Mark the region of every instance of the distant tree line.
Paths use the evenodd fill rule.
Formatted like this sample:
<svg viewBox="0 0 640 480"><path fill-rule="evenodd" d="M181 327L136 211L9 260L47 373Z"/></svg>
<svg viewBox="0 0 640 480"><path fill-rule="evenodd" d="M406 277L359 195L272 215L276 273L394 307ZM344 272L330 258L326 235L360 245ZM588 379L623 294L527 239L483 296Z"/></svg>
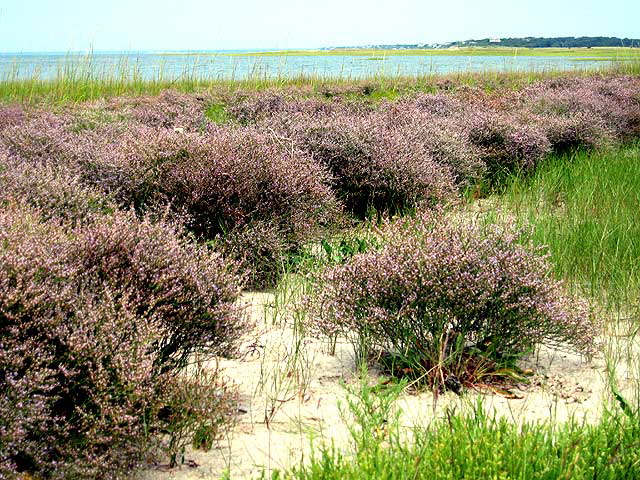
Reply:
<svg viewBox="0 0 640 480"><path fill-rule="evenodd" d="M501 46L531 48L548 48L552 47L561 48L588 47L640 47L640 39L633 39L625 38L596 36L598 37L536 37L514 38L501 38L499 42L494 39L487 38L478 40L469 40L458 42L453 42L448 46Z"/></svg>
<svg viewBox="0 0 640 480"><path fill-rule="evenodd" d="M535 37L513 38L489 38L473 40L458 41L440 44L395 44L373 45L366 46L366 48L383 49L405 49L436 48L488 46L500 46L524 48L550 48L607 47L631 47L640 48L640 39L635 39L612 37L596 36L598 37ZM338 47L337 49L362 48L353 46L351 47Z"/></svg>

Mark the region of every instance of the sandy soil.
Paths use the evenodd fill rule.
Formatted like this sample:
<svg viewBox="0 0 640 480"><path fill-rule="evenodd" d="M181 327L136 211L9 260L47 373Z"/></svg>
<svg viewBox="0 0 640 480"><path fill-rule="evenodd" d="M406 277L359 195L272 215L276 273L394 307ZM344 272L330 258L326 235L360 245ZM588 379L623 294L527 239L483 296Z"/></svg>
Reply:
<svg viewBox="0 0 640 480"><path fill-rule="evenodd" d="M146 480L218 478L227 470L232 478L256 478L264 471L269 475L273 469L283 469L297 464L310 455L312 444L327 443L348 447L348 436L340 406L345 404L346 393L343 383L352 384L357 381L352 345L338 343L335 355L329 355L323 342L312 338L300 339L289 325L273 325L268 311L275 298L271 293L244 294L242 300L256 325L246 336L239 359L220 362L226 373L238 386L241 396L239 421L232 431L209 452L187 450L186 459L190 465L170 470L159 468L149 469L137 477ZM486 409L519 422L552 420L563 421L572 418L581 421L592 422L597 420L608 397L605 355L601 354L590 361L573 354L543 347L532 357L524 360L523 367L536 371L528 385L522 385L511 390L511 395L468 392L460 397L452 393L440 395L434 409L434 397L431 393L407 394L400 398L397 405L401 412L401 422L408 427L427 424L448 407L459 409L470 408L481 394ZM633 382L622 359L618 359L615 368L620 390L629 393Z"/></svg>

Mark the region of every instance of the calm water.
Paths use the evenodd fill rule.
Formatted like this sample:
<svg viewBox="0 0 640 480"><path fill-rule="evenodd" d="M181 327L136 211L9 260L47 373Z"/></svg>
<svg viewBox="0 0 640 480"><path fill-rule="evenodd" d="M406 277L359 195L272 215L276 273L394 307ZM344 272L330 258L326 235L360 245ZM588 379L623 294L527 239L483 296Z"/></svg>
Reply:
<svg viewBox="0 0 640 480"><path fill-rule="evenodd" d="M372 57L362 56L231 56L223 53L205 54L112 53L72 54L0 54L0 80L12 78L33 78L50 79L66 71L72 71L78 74L90 72L96 75L136 75L145 79L162 78L166 80L192 76L211 79L242 79L254 76L283 77L293 77L301 74L353 78L365 77L378 74L395 75L412 75L462 72L571 70L606 66L607 61L576 60L569 57L468 56L376 56Z"/></svg>

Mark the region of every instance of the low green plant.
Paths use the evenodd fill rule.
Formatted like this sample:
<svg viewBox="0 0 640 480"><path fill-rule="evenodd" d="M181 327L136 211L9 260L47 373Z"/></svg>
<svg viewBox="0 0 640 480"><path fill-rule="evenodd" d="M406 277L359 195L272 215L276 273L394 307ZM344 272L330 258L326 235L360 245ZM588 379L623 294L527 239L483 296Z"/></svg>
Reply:
<svg viewBox="0 0 640 480"><path fill-rule="evenodd" d="M342 231L321 239L319 243L308 245L289 256L288 267L293 272L305 273L312 272L325 267L344 264L355 255L382 248L382 242L376 231L377 227L373 224L368 222L353 231Z"/></svg>
<svg viewBox="0 0 640 480"><path fill-rule="evenodd" d="M347 394L346 404L339 404L341 416L347 425L351 439L356 451L380 446L383 440L388 434L388 428L397 428L400 410L393 408L396 402L407 386L409 382L405 379L398 381L391 379L380 378L372 384L372 380L367 371L366 365L362 364L359 373L360 377L358 382L354 385L343 384Z"/></svg>
<svg viewBox="0 0 640 480"><path fill-rule="evenodd" d="M231 115L229 115L224 104L214 103L209 106L206 110L205 113L206 118L212 122L218 124L222 124L230 122L233 119Z"/></svg>

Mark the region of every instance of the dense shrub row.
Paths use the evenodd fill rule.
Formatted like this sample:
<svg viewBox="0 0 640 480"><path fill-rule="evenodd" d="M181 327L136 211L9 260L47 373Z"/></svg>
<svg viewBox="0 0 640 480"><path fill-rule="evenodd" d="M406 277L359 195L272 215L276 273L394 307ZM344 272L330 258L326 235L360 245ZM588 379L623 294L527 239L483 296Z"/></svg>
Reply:
<svg viewBox="0 0 640 480"><path fill-rule="evenodd" d="M447 168L442 168L422 141L412 141L400 128L387 124L381 115L368 114L363 116L339 115L318 118L306 115L279 116L280 129L285 137L306 152L312 158L331 172L330 185L345 208L358 218L362 218L372 211L391 214L399 213L423 204L430 205L441 203L453 197L455 190L452 176Z"/></svg>
<svg viewBox="0 0 640 480"><path fill-rule="evenodd" d="M159 96L114 100L71 109L57 115L3 107L0 123L0 143L18 168L40 168L45 176L55 177L62 168L80 187L103 193L120 207L135 207L140 213L171 214L198 235L217 242L253 270L253 283L263 287L278 278L274 273L290 254L339 219L340 209L360 218L372 213L391 214L451 200L458 190L512 171L530 172L547 153L579 148L593 148L638 134L640 123L639 84L634 77L591 77L562 79L538 83L518 92L502 91L491 94L467 87L451 93L417 94L377 104L357 101L352 91L318 96L309 91L238 93L226 96L226 107L210 95L166 93ZM211 105L224 109L225 123L218 126L206 118ZM21 161L36 167L22 167Z"/></svg>

